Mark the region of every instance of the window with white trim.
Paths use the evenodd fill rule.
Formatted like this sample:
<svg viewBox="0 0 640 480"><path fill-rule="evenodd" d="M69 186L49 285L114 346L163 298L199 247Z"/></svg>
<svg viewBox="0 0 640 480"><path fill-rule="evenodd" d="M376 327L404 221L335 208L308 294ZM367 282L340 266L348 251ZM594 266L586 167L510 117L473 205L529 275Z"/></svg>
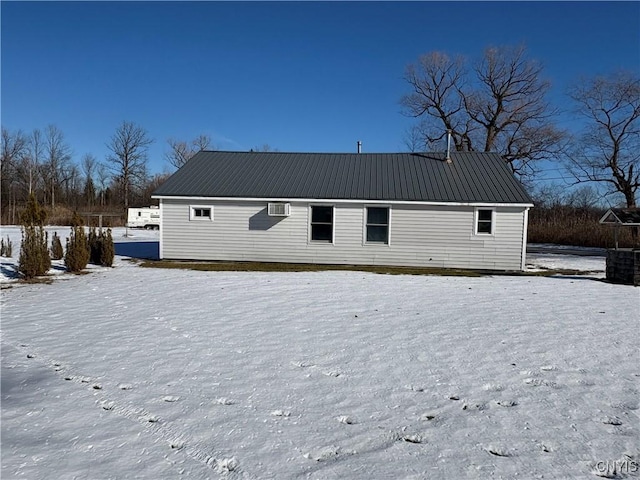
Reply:
<svg viewBox="0 0 640 480"><path fill-rule="evenodd" d="M311 232L310 237L311 241L315 241L333 243L333 206L313 205L311 207Z"/></svg>
<svg viewBox="0 0 640 480"><path fill-rule="evenodd" d="M475 233L478 235L493 235L494 231L494 210L490 209L476 209L476 220Z"/></svg>
<svg viewBox="0 0 640 480"><path fill-rule="evenodd" d="M201 221L213 221L213 206L190 206L190 220Z"/></svg>
<svg viewBox="0 0 640 480"><path fill-rule="evenodd" d="M389 207L366 207L366 243L374 243L389 244Z"/></svg>

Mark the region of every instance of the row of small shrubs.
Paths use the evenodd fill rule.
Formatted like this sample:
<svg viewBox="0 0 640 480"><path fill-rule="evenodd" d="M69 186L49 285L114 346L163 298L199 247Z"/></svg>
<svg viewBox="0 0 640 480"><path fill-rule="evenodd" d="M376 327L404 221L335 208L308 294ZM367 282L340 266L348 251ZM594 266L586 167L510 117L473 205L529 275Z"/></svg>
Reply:
<svg viewBox="0 0 640 480"><path fill-rule="evenodd" d="M77 225L72 228L70 236L67 240L66 253L64 257L65 265L70 272L78 272L84 269L89 262L93 264L110 267L112 266L115 252L111 233L111 229L96 231L95 227L90 228L88 238L82 225Z"/></svg>
<svg viewBox="0 0 640 480"><path fill-rule="evenodd" d="M84 269L90 261L95 264L112 267L115 252L110 229L97 231L95 227L91 227L88 238L81 218L77 213L73 214L71 221L72 225L70 236L67 240L64 252L59 236L54 232L50 250L48 246L48 235L44 229L47 214L40 207L35 197L31 195L27 207L21 216L22 230L22 239L18 270L26 280L39 276L45 275L50 268L52 259L58 260L63 258L67 270L71 272L78 272Z"/></svg>

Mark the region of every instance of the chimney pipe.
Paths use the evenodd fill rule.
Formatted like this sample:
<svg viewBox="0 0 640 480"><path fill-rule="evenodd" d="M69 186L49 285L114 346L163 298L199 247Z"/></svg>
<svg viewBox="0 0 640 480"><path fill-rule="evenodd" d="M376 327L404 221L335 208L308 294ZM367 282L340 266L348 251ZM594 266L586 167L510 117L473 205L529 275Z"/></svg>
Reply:
<svg viewBox="0 0 640 480"><path fill-rule="evenodd" d="M357 141L357 153L359 154L361 153L361 149L362 143L361 141Z"/></svg>
<svg viewBox="0 0 640 480"><path fill-rule="evenodd" d="M448 163L452 163L450 152L451 144L451 135L452 131L449 129L447 129L447 143L446 158L446 162Z"/></svg>

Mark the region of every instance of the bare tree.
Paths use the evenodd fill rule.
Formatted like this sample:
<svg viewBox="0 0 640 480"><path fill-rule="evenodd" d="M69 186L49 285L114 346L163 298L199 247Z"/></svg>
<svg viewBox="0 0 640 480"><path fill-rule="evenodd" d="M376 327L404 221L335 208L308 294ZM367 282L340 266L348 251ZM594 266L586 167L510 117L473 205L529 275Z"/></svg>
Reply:
<svg viewBox="0 0 640 480"><path fill-rule="evenodd" d="M170 150L165 153L165 158L171 166L178 168L182 167L187 161L197 153L211 148L211 139L209 135L201 134L189 142L171 138L167 140Z"/></svg>
<svg viewBox="0 0 640 480"><path fill-rule="evenodd" d="M509 47L487 48L482 59L473 66L471 75L463 57L451 58L444 53L436 52L421 56L416 64L410 64L406 69L404 78L412 88L412 92L401 99L405 114L423 120L416 128L424 139L423 143L432 147L445 136L447 129L451 131L455 149L459 151L491 151L500 153L510 164L514 172L524 176L535 174L535 161L554 158L562 150L565 133L557 129L552 122L555 112L545 100L550 87L549 83L542 80L542 66L526 57L526 48L522 47ZM415 131L409 135L415 145Z"/></svg>
<svg viewBox="0 0 640 480"><path fill-rule="evenodd" d="M43 156L44 144L43 146L42 132L38 129L34 129L28 139L28 151L29 185L29 195L37 188L39 178L41 174L40 169L40 163Z"/></svg>
<svg viewBox="0 0 640 480"><path fill-rule="evenodd" d="M433 150L437 149L437 147L432 147L428 141L424 133L426 127L422 124L413 124L405 133L402 140L405 147L409 152L421 152L432 149Z"/></svg>
<svg viewBox="0 0 640 480"><path fill-rule="evenodd" d="M66 185L69 179L70 170L71 150L64 138L64 134L59 128L54 125L48 125L45 130L44 149L45 162L43 166L46 177L47 188L49 188L51 207L55 208L56 192L60 193L63 185Z"/></svg>
<svg viewBox="0 0 640 480"><path fill-rule="evenodd" d="M579 81L571 91L570 96L576 103L578 113L588 122L574 151L569 155L568 168L578 182L595 182L606 185L609 194L619 193L624 196L627 207L636 207L636 193L640 185L640 77L635 73L620 71L606 76L599 76Z"/></svg>
<svg viewBox="0 0 640 480"><path fill-rule="evenodd" d="M103 208L105 205L105 196L110 176L109 168L103 163L98 163L96 170L97 179L100 187L100 204Z"/></svg>
<svg viewBox="0 0 640 480"><path fill-rule="evenodd" d="M107 158L110 169L117 180L121 190L123 206L126 212L128 208L132 189L143 184L147 174L147 157L148 147L153 141L148 135L145 129L136 125L132 122L124 121L116 130L107 146L112 153Z"/></svg>
<svg viewBox="0 0 640 480"><path fill-rule="evenodd" d="M19 130L15 132L11 132L3 126L1 130L0 165L0 188L1 198L0 205L3 211L7 207L13 205L13 210L15 214L16 197L17 193L16 176L19 164L22 160L26 152L27 142L26 136Z"/></svg>
<svg viewBox="0 0 640 480"><path fill-rule="evenodd" d="M97 161L95 157L91 154L85 154L81 161L81 166L84 179L83 197L87 206L92 207L94 203L96 194L95 189L95 183L93 177L93 173L96 167Z"/></svg>

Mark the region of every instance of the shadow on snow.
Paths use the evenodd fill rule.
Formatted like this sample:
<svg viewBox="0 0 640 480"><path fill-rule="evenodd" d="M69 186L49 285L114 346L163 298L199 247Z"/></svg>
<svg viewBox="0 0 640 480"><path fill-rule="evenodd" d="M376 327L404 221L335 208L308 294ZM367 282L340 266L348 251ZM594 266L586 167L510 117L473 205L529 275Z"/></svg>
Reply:
<svg viewBox="0 0 640 480"><path fill-rule="evenodd" d="M115 254L118 255L134 258L154 260L159 259L159 241L148 241L146 242L122 242L118 243L114 242Z"/></svg>

